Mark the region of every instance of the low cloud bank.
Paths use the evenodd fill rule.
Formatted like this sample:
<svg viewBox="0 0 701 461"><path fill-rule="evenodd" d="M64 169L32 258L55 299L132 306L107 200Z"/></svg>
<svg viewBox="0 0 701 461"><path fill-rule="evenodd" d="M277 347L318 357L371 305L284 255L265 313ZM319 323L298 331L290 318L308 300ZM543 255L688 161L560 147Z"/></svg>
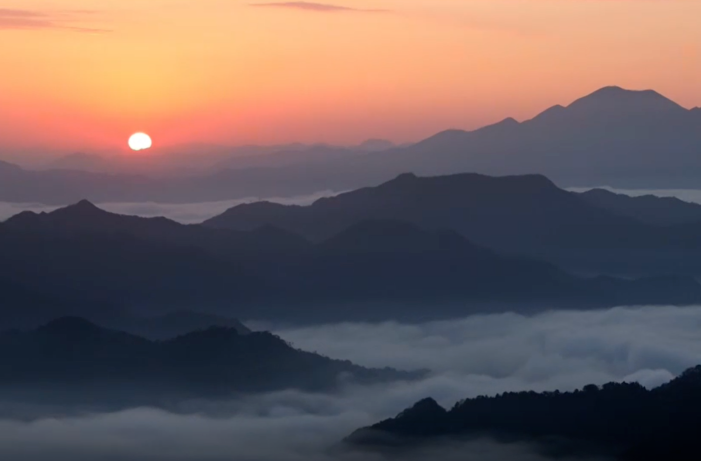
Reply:
<svg viewBox="0 0 701 461"><path fill-rule="evenodd" d="M385 461L389 460L418 461L432 460L455 461L545 461L536 448L522 444L499 444L486 438L458 444L442 444L396 455L360 452L353 452L334 444L365 420L352 410L340 415L303 415L295 412L264 417L242 415L229 419L218 419L199 416L183 416L150 409L138 409L129 411L86 418L61 420L49 419L27 424L0 422L0 455L5 459L21 459L25 461L73 461L77 459L99 459L103 461L367 461Z"/></svg>
<svg viewBox="0 0 701 461"><path fill-rule="evenodd" d="M588 384L612 381L638 381L650 387L666 382L685 368L701 363L701 308L656 307L652 308L624 308L587 312L553 312L530 316L511 314L473 316L463 319L414 325L396 323L368 324L339 324L302 328L276 327L275 331L298 347L370 366L392 366L405 369L430 368L433 373L423 381L364 387L349 386L335 395L307 394L290 390L226 402L188 402L175 405L170 411L142 408L117 413L45 418L30 421L0 420L0 458L32 461L85 459L153 461L224 461L385 461L384 455L337 451L335 444L354 430L393 415L428 395L448 406L465 397L517 390L568 390ZM405 461L441 460L534 461L543 459L534 447L480 440L458 445L442 445L396 458Z"/></svg>
<svg viewBox="0 0 701 461"><path fill-rule="evenodd" d="M391 366L399 368L428 368L434 372L434 379L457 379L463 397L513 390L570 390L588 383L600 384L611 381L635 380L648 387L657 387L689 367L701 364L701 307L622 307L607 310L587 311L554 311L531 316L515 314L481 315L453 320L414 325L396 323L366 324L351 323L301 328L273 327L279 334L299 348L319 352L335 358L348 359L365 366Z"/></svg>

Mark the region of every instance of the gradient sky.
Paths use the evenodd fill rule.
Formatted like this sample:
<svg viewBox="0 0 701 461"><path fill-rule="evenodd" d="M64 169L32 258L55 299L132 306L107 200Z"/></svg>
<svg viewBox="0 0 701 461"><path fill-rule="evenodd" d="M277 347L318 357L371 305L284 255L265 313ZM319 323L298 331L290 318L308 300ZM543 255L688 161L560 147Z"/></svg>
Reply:
<svg viewBox="0 0 701 461"><path fill-rule="evenodd" d="M318 3L295 2L256 6L266 2L231 0L0 0L0 153L113 149L124 146L131 132L147 131L158 145L200 142L220 144L302 142L356 143L372 136L410 142L447 128L473 128L511 116L523 120L556 103L565 104L604 85L617 85L634 89L653 88L687 107L701 106L701 0L331 0Z"/></svg>

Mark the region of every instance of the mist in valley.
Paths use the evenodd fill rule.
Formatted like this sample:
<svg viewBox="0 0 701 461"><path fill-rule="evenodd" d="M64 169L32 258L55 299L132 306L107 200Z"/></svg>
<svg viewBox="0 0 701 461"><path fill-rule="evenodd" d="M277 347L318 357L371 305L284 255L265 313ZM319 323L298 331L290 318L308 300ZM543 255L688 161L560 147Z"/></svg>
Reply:
<svg viewBox="0 0 701 461"><path fill-rule="evenodd" d="M530 316L509 313L419 324L385 323L345 323L300 327L252 323L253 328L269 328L299 348L373 367L389 366L406 370L429 368L430 374L418 381L366 386L346 385L337 393L306 393L290 390L223 401L174 401L167 409L137 408L104 414L87 408L83 413L48 405L44 408L3 401L4 414L0 426L0 456L4 459L50 460L59 461L72 459L209 461L230 459L260 461L384 460L386 455L348 452L339 442L357 428L391 417L429 395L448 408L463 398L513 391L573 390L589 384L601 384L612 381L636 381L649 388L663 384L688 367L697 365L701 349L701 307L624 307L597 311L556 311ZM500 444L484 438L463 443L425 447L420 451L393 455L399 459L494 460L538 460L543 456L540 447L517 444ZM47 384L47 395L61 388L59 384Z"/></svg>

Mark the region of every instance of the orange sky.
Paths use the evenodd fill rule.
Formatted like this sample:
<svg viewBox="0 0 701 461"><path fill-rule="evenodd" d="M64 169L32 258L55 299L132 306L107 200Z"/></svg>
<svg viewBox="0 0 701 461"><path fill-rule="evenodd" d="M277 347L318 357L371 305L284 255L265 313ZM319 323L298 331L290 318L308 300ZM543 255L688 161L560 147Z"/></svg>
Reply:
<svg viewBox="0 0 701 461"><path fill-rule="evenodd" d="M197 142L229 144L252 143L308 142L355 143L372 136L410 142L450 127L473 128L508 117L527 118L555 103L565 104L600 87L613 84L635 89L653 88L688 107L701 105L701 0L319 0L338 9L288 4L263 7L252 6L257 1L223 0L0 0L0 152L98 150L125 146L129 133L147 131L157 145Z"/></svg>

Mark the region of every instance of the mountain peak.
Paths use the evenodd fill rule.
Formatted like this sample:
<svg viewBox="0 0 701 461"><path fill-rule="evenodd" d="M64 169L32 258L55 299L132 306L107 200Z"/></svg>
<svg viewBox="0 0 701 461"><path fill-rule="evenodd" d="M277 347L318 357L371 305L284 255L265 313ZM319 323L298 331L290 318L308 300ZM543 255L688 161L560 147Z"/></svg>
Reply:
<svg viewBox="0 0 701 461"><path fill-rule="evenodd" d="M445 418L448 412L432 398L427 398L420 401L411 407L403 411L394 418L388 419L368 427L359 429L346 438L344 442L358 446L378 446L393 445L399 441L402 436L421 437L441 434L446 429ZM399 438L394 437L395 433Z"/></svg>
<svg viewBox="0 0 701 461"><path fill-rule="evenodd" d="M89 210L93 211L96 210L100 210L98 207L88 200L84 199L68 207L71 208L82 210Z"/></svg>
<svg viewBox="0 0 701 461"><path fill-rule="evenodd" d="M626 111L632 111L635 113L657 111L670 111L687 110L654 90L630 90L615 86L607 86L596 91L573 102L567 109L581 109L586 110L599 109L616 110L617 112Z"/></svg>
<svg viewBox="0 0 701 461"><path fill-rule="evenodd" d="M49 215L57 218L84 219L90 219L95 217L99 217L103 215L108 215L111 214L101 209L88 200L84 199L74 204L61 208L49 213Z"/></svg>
<svg viewBox="0 0 701 461"><path fill-rule="evenodd" d="M551 120L556 119L561 115L563 111L566 111L566 108L563 106L558 104L553 106L538 114L532 121L538 120L543 121L547 121Z"/></svg>
<svg viewBox="0 0 701 461"><path fill-rule="evenodd" d="M416 418L418 419L429 418L437 416L442 416L448 412L443 407L439 405L435 399L431 398L425 398L414 405L410 408L400 413L397 417L397 419L412 419Z"/></svg>
<svg viewBox="0 0 701 461"><path fill-rule="evenodd" d="M397 176L394 180L390 181L391 182L412 182L418 179L418 176L413 173L409 172L407 173L403 173Z"/></svg>
<svg viewBox="0 0 701 461"><path fill-rule="evenodd" d="M602 95L607 95L624 94L630 91L623 88L619 86L614 85L611 85L600 88L589 95L589 96Z"/></svg>
<svg viewBox="0 0 701 461"><path fill-rule="evenodd" d="M639 90L633 90L627 89L617 86L607 86L597 90L582 98L599 98L603 97L607 98L614 97L643 97L648 98L667 99L659 93L651 89Z"/></svg>

